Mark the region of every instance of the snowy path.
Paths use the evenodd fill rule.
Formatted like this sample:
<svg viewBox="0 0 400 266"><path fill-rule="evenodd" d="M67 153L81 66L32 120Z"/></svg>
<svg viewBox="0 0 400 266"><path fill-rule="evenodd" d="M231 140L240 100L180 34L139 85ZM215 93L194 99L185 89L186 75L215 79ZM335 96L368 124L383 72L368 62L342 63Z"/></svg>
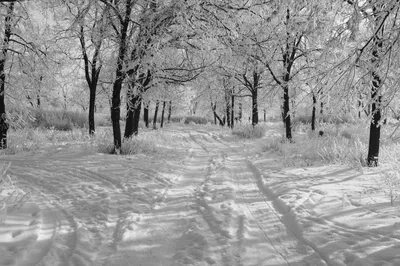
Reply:
<svg viewBox="0 0 400 266"><path fill-rule="evenodd" d="M223 265L227 266L292 265L398 265L400 258L396 251L400 245L400 237L397 226L400 221L395 209L391 209L383 202L369 203L368 198L374 198L373 184L356 171L342 167L283 168L276 155L259 153L259 142L241 141L221 132L200 130L195 127L174 126L166 130L178 141L160 155L148 156L140 155L127 157L85 153L78 147L61 147L34 157L18 156L0 158L12 163L10 174L17 178L18 185L32 192L31 200L18 210L10 210L5 224L0 226L0 265L150 265Z"/></svg>

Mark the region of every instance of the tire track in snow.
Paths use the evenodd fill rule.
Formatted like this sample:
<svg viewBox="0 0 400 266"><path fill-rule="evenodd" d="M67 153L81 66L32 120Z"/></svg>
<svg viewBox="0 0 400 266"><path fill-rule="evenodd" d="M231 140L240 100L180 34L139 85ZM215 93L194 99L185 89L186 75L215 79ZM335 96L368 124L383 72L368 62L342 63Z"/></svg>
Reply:
<svg viewBox="0 0 400 266"><path fill-rule="evenodd" d="M115 251L120 230L119 225L122 215L120 211L121 199L121 195L120 191L121 185L104 175L79 167L71 167L67 165L60 164L48 163L41 161L42 165L39 170L36 166L30 165L28 169L36 168L36 174L30 174L26 177L21 173L25 170L11 172L31 185L31 187L38 187L50 202L69 217L74 220L74 247L71 248L70 254L66 260L73 265L87 265L99 259L99 255L105 257ZM87 216L82 216L85 208L89 211ZM17 167L13 164L12 169ZM70 208L72 212L66 210ZM111 238L112 242L108 242Z"/></svg>
<svg viewBox="0 0 400 266"><path fill-rule="evenodd" d="M204 134L202 140L207 141L208 145L212 145L213 149L209 148L199 140L197 140L192 136L193 140L202 147L210 157L205 175L204 180L196 190L195 192L196 204L196 208L206 223L219 247L221 248L220 253L223 265L230 266L235 264L237 265L241 265L240 256L233 246L235 241L234 236L230 233L230 229L232 229L234 216L231 207L218 203L216 198L221 197L224 201L228 198L232 198L233 189L226 191L226 184L222 177L223 175L222 171L226 170L226 165L227 153L217 147L214 138L210 140L206 139ZM241 219L238 217L238 228L236 231L236 236L239 237L244 232L240 226ZM210 155L211 151L215 153L214 155ZM214 206L216 205L220 205L220 208ZM221 211L221 207L225 207Z"/></svg>
<svg viewBox="0 0 400 266"><path fill-rule="evenodd" d="M56 218L54 226L55 226L51 241L58 244L56 245L52 245L46 254L41 258L41 264L47 265L48 260L51 264L53 259L65 260L64 262L70 261L77 252L78 244L78 225L73 215L60 205L60 199L53 196L52 193L53 187L46 186L47 183L33 175L25 175L25 167L29 166L31 169L35 166L24 163L22 169L14 164L11 167L9 171L11 175L18 176L18 181L22 187L33 188L36 194L43 198L42 205L49 207ZM36 173L42 174L46 171L39 171L38 168ZM41 190L40 192L37 188L40 183ZM44 173L44 178L46 177L51 178L51 176L46 176Z"/></svg>
<svg viewBox="0 0 400 266"><path fill-rule="evenodd" d="M285 265L290 265L290 263L285 256L279 249L278 247L279 243L274 243L274 241L270 238L268 233L264 230L263 225L258 221L263 220L257 213L258 209L253 209L250 204L250 200L248 196L245 195L244 191L240 188L240 184L239 179L236 174L234 174L235 178L233 178L237 180L237 191L240 191L241 196L245 204L246 208L250 214L253 219L254 222L259 229L262 233L264 237L268 242L273 249L278 255L282 259L282 263L287 264ZM239 237L237 238L242 240L239 243L239 249L241 246L241 242L244 240ZM243 231L244 229L244 217L243 219Z"/></svg>
<svg viewBox="0 0 400 266"><path fill-rule="evenodd" d="M319 247L304 237L302 233L299 225L293 216L294 215L290 209L290 207L285 205L269 188L265 186L263 181L263 177L261 173L251 161L247 160L247 165L248 169L252 172L254 179L259 190L265 197L268 201L272 202L272 205L266 201L267 205L278 219L292 234L296 238L303 244L308 246L313 249L316 254L329 266L338 265L330 259L328 255L323 252Z"/></svg>
<svg viewBox="0 0 400 266"><path fill-rule="evenodd" d="M222 265L232 265L231 257L231 253L229 249L229 240L232 238L229 232L225 229L221 227L222 222L216 217L213 210L207 201L206 197L210 192L208 186L209 181L210 183L211 176L207 177L203 185L201 185L195 193L196 201L196 206L198 211L201 215L207 224L215 239L222 248L221 253L222 260L224 264Z"/></svg>

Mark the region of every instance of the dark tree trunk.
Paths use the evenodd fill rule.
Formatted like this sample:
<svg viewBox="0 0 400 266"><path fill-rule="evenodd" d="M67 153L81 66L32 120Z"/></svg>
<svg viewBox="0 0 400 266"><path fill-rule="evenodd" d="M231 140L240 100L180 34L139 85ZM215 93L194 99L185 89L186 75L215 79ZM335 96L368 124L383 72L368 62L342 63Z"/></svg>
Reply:
<svg viewBox="0 0 400 266"><path fill-rule="evenodd" d="M84 64L85 77L89 88L89 114L88 118L89 128L89 135L93 136L95 132L95 121L94 117L95 109L95 102L97 85L100 73L101 68L102 66L99 60L101 44L101 42L96 44L94 53L91 62L89 60L86 47L85 35L83 25L81 25L80 30L80 41L82 52Z"/></svg>
<svg viewBox="0 0 400 266"><path fill-rule="evenodd" d="M249 116L249 122L251 120L252 125L254 126L259 123L258 122L258 104L257 100L258 96L258 91L260 80L260 75L255 69L253 72L253 80L247 78L246 74L242 75L244 82L246 88L250 91L252 100L252 105L251 118Z"/></svg>
<svg viewBox="0 0 400 266"><path fill-rule="evenodd" d="M112 101L111 112L111 116L113 131L113 135L115 151L117 154L121 147L121 139L120 118L120 94L122 86L122 81L123 77L119 76L118 80L115 81L113 85Z"/></svg>
<svg viewBox="0 0 400 266"><path fill-rule="evenodd" d="M88 89L90 89L89 110L89 115L88 119L89 123L89 135L94 135L95 131L95 104L96 92L96 88L97 84L91 84L92 86Z"/></svg>
<svg viewBox="0 0 400 266"><path fill-rule="evenodd" d="M229 99L230 97L228 96L226 100L226 123L227 121L226 125L229 127L231 127L231 116Z"/></svg>
<svg viewBox="0 0 400 266"><path fill-rule="evenodd" d="M383 25L380 30L376 32L373 38L373 46L371 64L373 66L372 77L371 97L372 101L371 108L372 118L370 126L369 148L368 151L367 163L369 167L374 167L378 166L379 151L380 145L380 133L381 127L380 123L381 119L382 102L382 98L380 94L380 90L382 83L381 77L378 72L380 58L382 54L383 41L382 39L384 27L383 29ZM374 6L373 7L373 14L375 21L375 26L379 27L381 20L382 15L381 10Z"/></svg>
<svg viewBox="0 0 400 266"><path fill-rule="evenodd" d="M145 127L148 128L149 126L149 108L150 102L146 102L144 105L144 117Z"/></svg>
<svg viewBox="0 0 400 266"><path fill-rule="evenodd" d="M212 108L214 117L214 124L217 125L217 120L216 107L216 103L214 104L211 103Z"/></svg>
<svg viewBox="0 0 400 266"><path fill-rule="evenodd" d="M257 100L258 96L258 86L256 87L254 87L252 93L252 125L254 126L258 124L258 104Z"/></svg>
<svg viewBox="0 0 400 266"><path fill-rule="evenodd" d="M5 29L3 41L3 45L1 53L0 66L0 149L7 149L7 133L9 126L6 116L5 99L5 84L6 78L5 69L5 65L7 58L8 48L10 40L10 37L12 33L12 19L14 12L14 2L11 2L8 6L7 13L5 19Z"/></svg>
<svg viewBox="0 0 400 266"><path fill-rule="evenodd" d="M132 130L134 135L138 135L139 131L139 127L140 117L142 102L141 96L139 96L137 102L137 106L134 106L133 126L133 128Z"/></svg>
<svg viewBox="0 0 400 266"><path fill-rule="evenodd" d="M164 122L164 118L166 103L166 101L163 101L162 112L161 116L161 120L160 127L163 128Z"/></svg>
<svg viewBox="0 0 400 266"><path fill-rule="evenodd" d="M120 120L120 103L121 105L120 95L123 81L125 77L124 63L125 61L127 46L127 33L129 25L131 20L132 2L131 0L126 0L125 5L126 8L120 31L121 36L119 40L119 47L116 70L115 79L113 86L112 97L111 116L113 131L113 136L115 152L117 155L120 151L122 139L121 135Z"/></svg>
<svg viewBox="0 0 400 266"><path fill-rule="evenodd" d="M368 159L367 163L369 167L374 167L378 166L378 162L380 143L380 132L381 126L380 128L381 112L380 108L381 100L381 96L379 96L376 100L376 102L372 103L372 118L370 126L369 148L368 151ZM379 84L381 82L379 78ZM375 81L377 81L378 82L377 78Z"/></svg>
<svg viewBox="0 0 400 266"><path fill-rule="evenodd" d="M157 100L156 103L154 115L153 122L153 129L157 129L156 125L157 121L158 112L159 106L159 100Z"/></svg>
<svg viewBox="0 0 400 266"><path fill-rule="evenodd" d="M292 40L291 36L290 29L287 28L287 35L285 51L283 55L283 66L285 73L283 74L281 86L283 90L283 109L284 121L286 132L286 139L291 142L292 140L291 120L290 111L289 83L291 76L291 72L294 61L296 57L297 47L300 44L301 38L296 39L294 45L290 43ZM290 17L290 10L291 9L287 8L286 25L289 25Z"/></svg>
<svg viewBox="0 0 400 266"><path fill-rule="evenodd" d="M253 84L251 93L252 97L252 125L254 126L258 124L258 101L257 103L258 97L258 91L260 76L255 70L253 73Z"/></svg>
<svg viewBox="0 0 400 266"><path fill-rule="evenodd" d="M264 117L263 115L264 119L264 122L266 122L266 109L264 109L263 111Z"/></svg>
<svg viewBox="0 0 400 266"><path fill-rule="evenodd" d="M26 97L29 102L31 106L31 107L35 107L31 97L28 93L26 96Z"/></svg>
<svg viewBox="0 0 400 266"><path fill-rule="evenodd" d="M139 94L133 95L132 93L132 89L135 85L136 84L131 84L129 90L127 94L127 113L125 129L124 138L129 138L133 136L138 134L138 128L140 115L141 107L141 95Z"/></svg>
<svg viewBox="0 0 400 266"><path fill-rule="evenodd" d="M151 87L149 85L152 79L152 75L148 70L147 75L143 74L141 74L139 80L138 78L138 83L133 83L132 85L132 89L134 85L139 85L139 88L137 88L137 95L134 95L132 99L133 101L131 105L133 113L133 123L132 130L128 131L130 135L129 137L133 135L138 135L139 131L140 114L141 110L142 102L142 97L143 93L149 89Z"/></svg>
<svg viewBox="0 0 400 266"><path fill-rule="evenodd" d="M221 119L218 115L216 111L216 109L217 107L215 102L214 104L212 103L211 102L212 112L213 110L215 125L217 120L218 120L220 126L224 126L225 125L223 119Z"/></svg>
<svg viewBox="0 0 400 266"><path fill-rule="evenodd" d="M312 131L315 131L315 127L316 113L316 102L317 104L316 98L314 93L312 93L313 106L312 107L312 114L311 127Z"/></svg>
<svg viewBox="0 0 400 266"><path fill-rule="evenodd" d="M234 114L235 116L234 112L235 102L235 97L233 93L231 95L231 127L233 130L234 126L235 117Z"/></svg>
<svg viewBox="0 0 400 266"><path fill-rule="evenodd" d="M132 137L133 133L133 126L134 120L133 122L134 116L134 109L133 105L135 104L136 100L137 99L132 99L135 97L132 97L132 98L128 100L127 105L126 121L125 128L124 138L128 138Z"/></svg>
<svg viewBox="0 0 400 266"><path fill-rule="evenodd" d="M171 121L172 109L172 100L169 101L168 116L168 123L172 122Z"/></svg>
<svg viewBox="0 0 400 266"><path fill-rule="evenodd" d="M36 96L37 103L37 107L40 108L41 104L41 100L40 95L41 94L37 93L37 98Z"/></svg>
<svg viewBox="0 0 400 266"><path fill-rule="evenodd" d="M292 140L291 123L290 111L289 106L290 102L289 101L289 89L287 83L286 84L283 89L284 91L284 95L283 112L285 125L286 133L286 139L290 141Z"/></svg>
<svg viewBox="0 0 400 266"><path fill-rule="evenodd" d="M320 114L322 117L323 114L324 104L322 101L320 104Z"/></svg>
<svg viewBox="0 0 400 266"><path fill-rule="evenodd" d="M239 118L239 121L243 120L242 119L243 113L243 109L241 101L239 104L239 116L238 114Z"/></svg>

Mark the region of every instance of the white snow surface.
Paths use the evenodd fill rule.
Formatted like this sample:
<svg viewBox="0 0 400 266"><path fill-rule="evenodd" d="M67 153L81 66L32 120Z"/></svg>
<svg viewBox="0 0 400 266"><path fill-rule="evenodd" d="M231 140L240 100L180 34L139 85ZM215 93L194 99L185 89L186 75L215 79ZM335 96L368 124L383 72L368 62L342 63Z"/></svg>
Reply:
<svg viewBox="0 0 400 266"><path fill-rule="evenodd" d="M91 153L76 145L68 145L26 155L1 156L0 161L11 162L9 173L19 187L31 192L31 197L21 208L9 209L4 223L0 225L0 265L94 265L98 266L117 265L151 266L166 265L214 265L237 266L276 265L400 265L400 215L398 202L391 206L389 198L374 174L366 169L362 172L345 166L319 164L307 167L284 167L283 160L278 154L261 152L261 146L280 130L270 123L266 138L255 140L239 140L227 131L219 131L192 125L172 125L163 130L173 135L175 139L159 153L147 155L121 156Z"/></svg>

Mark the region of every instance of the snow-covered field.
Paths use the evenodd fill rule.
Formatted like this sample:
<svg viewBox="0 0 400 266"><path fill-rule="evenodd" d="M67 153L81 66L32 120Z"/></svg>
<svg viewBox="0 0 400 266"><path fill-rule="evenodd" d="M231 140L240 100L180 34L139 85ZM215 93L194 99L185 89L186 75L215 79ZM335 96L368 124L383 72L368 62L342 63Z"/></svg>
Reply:
<svg viewBox="0 0 400 266"><path fill-rule="evenodd" d="M157 154L127 156L96 154L76 145L68 145L37 152L33 155L0 156L0 161L12 162L9 173L19 187L31 192L30 200L18 209L9 209L5 222L0 225L0 265L135 265L224 265L228 266L285 265L400 265L400 214L398 202L391 206L388 193L377 175L367 169L362 172L345 166L317 164L309 167L285 167L279 155L270 152L261 153L261 145L279 131L271 124L266 137L258 140L239 140L228 132L195 126L172 125L163 131L175 137Z"/></svg>

